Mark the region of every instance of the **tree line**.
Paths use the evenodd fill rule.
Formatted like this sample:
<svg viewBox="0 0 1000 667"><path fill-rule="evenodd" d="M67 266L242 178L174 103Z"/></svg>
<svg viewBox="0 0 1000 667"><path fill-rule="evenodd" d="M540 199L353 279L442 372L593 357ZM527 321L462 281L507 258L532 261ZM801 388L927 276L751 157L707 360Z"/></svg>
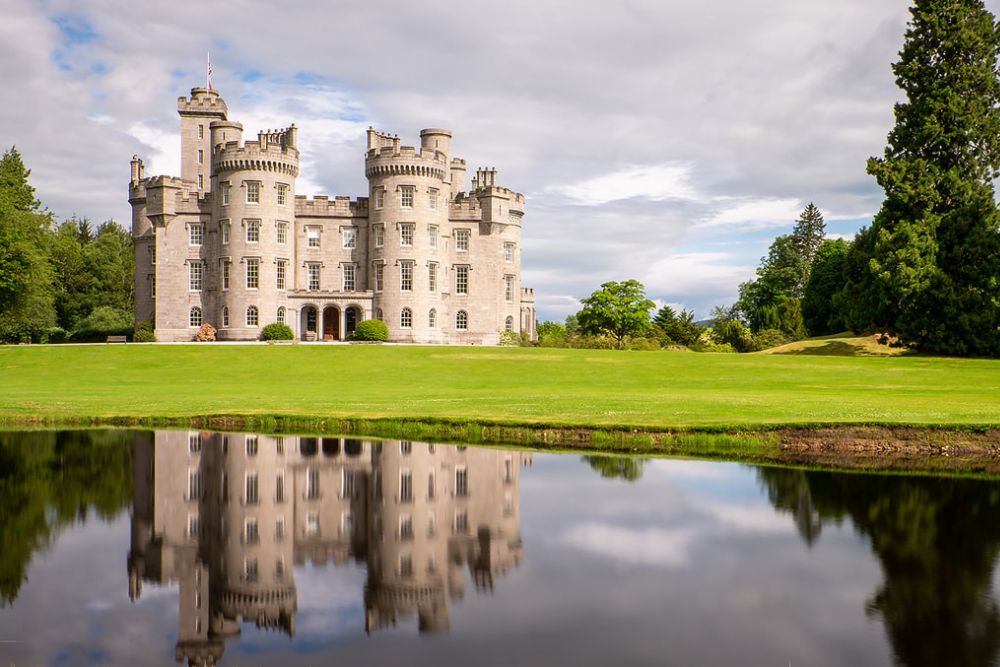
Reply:
<svg viewBox="0 0 1000 667"><path fill-rule="evenodd" d="M840 333L879 334L881 339L933 354L1000 357L1000 217L994 189L1000 166L1000 26L980 0L915 0L899 59L892 68L904 98L894 106L895 123L882 156L869 159L866 169L884 191L883 203L870 224L849 241L826 239L824 217L812 202L805 208L791 233L775 238L751 281L741 284L735 305L714 309L710 328L695 336L691 315L665 308L650 319L651 304L637 280L606 283L583 302L583 309L564 324L544 323L538 327L541 344L569 344L626 347L633 345L680 343L696 349L724 349L746 352L805 337Z"/></svg>
<svg viewBox="0 0 1000 667"><path fill-rule="evenodd" d="M86 218L71 218L59 224L37 198L29 180L30 173L16 148L12 146L0 159L0 342L11 343L31 342L102 341L109 335L131 334L133 329L134 297L134 258L131 234L111 219L96 227Z"/></svg>

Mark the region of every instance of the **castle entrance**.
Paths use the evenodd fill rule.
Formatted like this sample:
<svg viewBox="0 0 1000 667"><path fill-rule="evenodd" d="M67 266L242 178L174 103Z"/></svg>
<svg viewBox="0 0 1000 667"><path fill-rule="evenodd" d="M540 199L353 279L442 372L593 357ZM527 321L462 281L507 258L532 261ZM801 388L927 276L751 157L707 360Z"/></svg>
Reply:
<svg viewBox="0 0 1000 667"><path fill-rule="evenodd" d="M327 306L323 312L323 340L330 341L340 339L340 312L338 308L331 306Z"/></svg>
<svg viewBox="0 0 1000 667"><path fill-rule="evenodd" d="M313 306L306 306L302 311L302 324L301 329L303 340L316 340L318 328L318 316L317 309Z"/></svg>
<svg viewBox="0 0 1000 667"><path fill-rule="evenodd" d="M353 306L346 309L345 314L345 336L349 336L354 333L357 324L360 320L360 309Z"/></svg>

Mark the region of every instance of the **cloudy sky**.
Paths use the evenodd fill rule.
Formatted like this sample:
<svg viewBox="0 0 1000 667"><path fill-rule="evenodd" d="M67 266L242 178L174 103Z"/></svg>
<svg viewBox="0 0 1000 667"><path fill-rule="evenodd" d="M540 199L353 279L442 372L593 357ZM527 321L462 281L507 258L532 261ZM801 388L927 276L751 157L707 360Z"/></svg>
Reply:
<svg viewBox="0 0 1000 667"><path fill-rule="evenodd" d="M335 2L128 2L121 0L0 0L0 76L5 83L0 115L0 146L18 145L43 202L61 219L74 214L129 223L126 186L132 153L147 159L147 173L179 174L177 98L205 82L205 52L212 51L213 83L248 132L297 123L303 156L297 194L364 195L364 129L371 125L417 144L420 127L451 127L455 152L475 166L496 166L503 184L528 195L523 237L524 283L537 289L540 319L561 319L578 308L578 300L604 281L638 278L657 302L687 307L704 317L712 306L733 302L739 282L749 278L774 235L787 232L806 202L814 201L825 214L829 234L850 236L877 211L882 193L865 171L865 160L883 149L898 94L889 68L901 46L908 14L905 2L886 0L620 0L616 2L434 0ZM1000 0L986 1L992 12L1000 11Z"/></svg>

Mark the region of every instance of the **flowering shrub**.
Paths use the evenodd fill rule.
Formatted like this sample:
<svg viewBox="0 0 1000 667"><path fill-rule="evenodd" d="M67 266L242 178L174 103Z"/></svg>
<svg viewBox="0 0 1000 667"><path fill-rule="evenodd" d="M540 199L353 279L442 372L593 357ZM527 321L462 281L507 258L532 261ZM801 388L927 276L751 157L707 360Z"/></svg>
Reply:
<svg viewBox="0 0 1000 667"><path fill-rule="evenodd" d="M195 337L195 341L208 342L212 342L216 340L216 328L210 324L206 323L201 325Z"/></svg>

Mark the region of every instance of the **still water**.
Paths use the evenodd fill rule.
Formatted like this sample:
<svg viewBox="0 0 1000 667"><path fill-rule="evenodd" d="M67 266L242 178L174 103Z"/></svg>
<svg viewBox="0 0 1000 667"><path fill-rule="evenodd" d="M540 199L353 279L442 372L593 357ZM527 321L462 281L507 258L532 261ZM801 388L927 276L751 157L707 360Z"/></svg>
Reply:
<svg viewBox="0 0 1000 667"><path fill-rule="evenodd" d="M830 473L701 461L621 459L389 441L183 432L0 433L0 665L313 665L317 664L494 665L996 665L1000 659L1000 589L993 577L1000 551L1000 483L970 479Z"/></svg>

